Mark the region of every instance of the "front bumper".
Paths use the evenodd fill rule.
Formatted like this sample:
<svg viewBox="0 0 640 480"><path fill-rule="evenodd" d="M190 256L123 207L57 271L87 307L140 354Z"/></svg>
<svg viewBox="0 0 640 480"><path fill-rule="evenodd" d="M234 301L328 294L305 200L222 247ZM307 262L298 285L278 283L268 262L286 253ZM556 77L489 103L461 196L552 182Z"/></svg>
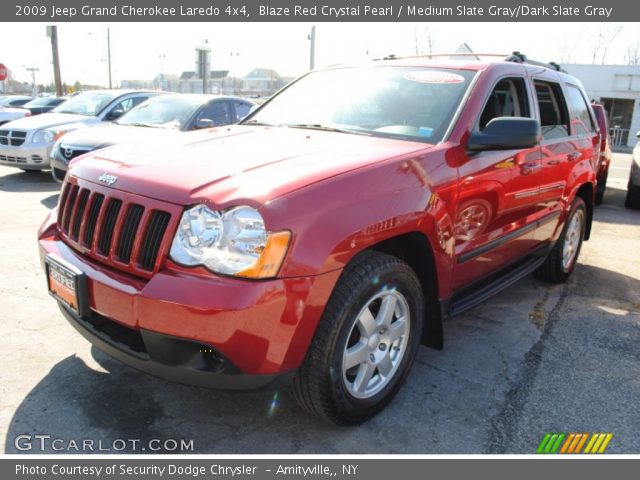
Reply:
<svg viewBox="0 0 640 480"><path fill-rule="evenodd" d="M49 154L53 144L51 143L25 143L19 146L0 145L0 164L5 165L18 167L24 169L41 170L49 167Z"/></svg>
<svg viewBox="0 0 640 480"><path fill-rule="evenodd" d="M629 181L629 185L640 187L640 151L634 154L634 158L632 159L630 173Z"/></svg>
<svg viewBox="0 0 640 480"><path fill-rule="evenodd" d="M69 162L60 155L59 151L52 150L49 158L52 171L52 175L55 180L61 183L63 182L67 171Z"/></svg>
<svg viewBox="0 0 640 480"><path fill-rule="evenodd" d="M173 382L202 387L235 390L276 389L289 383L295 374L295 370L277 374L249 375L242 373L225 358L213 349L196 342L143 329L136 332L123 327L93 312L90 318L83 320L65 306L59 303L59 308L70 324L92 344L102 351L128 365L151 375Z"/></svg>
<svg viewBox="0 0 640 480"><path fill-rule="evenodd" d="M171 381L214 388L231 389L250 389L281 385L290 379L303 360L323 310L340 272L336 271L317 276L261 281L251 281L208 275L192 274L163 268L148 281L116 270L80 255L56 236L55 229L45 224L39 238L41 260L48 254L53 254L81 270L86 277L90 313L82 319L62 305L62 311L71 324L95 346L130 366Z"/></svg>

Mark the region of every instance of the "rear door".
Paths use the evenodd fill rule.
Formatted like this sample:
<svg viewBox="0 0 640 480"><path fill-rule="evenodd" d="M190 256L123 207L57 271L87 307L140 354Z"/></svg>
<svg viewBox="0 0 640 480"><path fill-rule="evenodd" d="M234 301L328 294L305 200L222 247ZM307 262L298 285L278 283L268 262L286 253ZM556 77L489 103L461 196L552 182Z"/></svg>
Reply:
<svg viewBox="0 0 640 480"><path fill-rule="evenodd" d="M578 134L577 126L571 121L575 116L568 108L567 96L563 88L558 72L545 71L536 75L532 78L535 90L537 112L541 123L542 139L540 147L541 155L541 170L539 194L537 198L538 208L538 226L534 235L535 240L541 242L546 241L553 237L557 229L566 201L568 181L576 164L584 159L586 155L584 137Z"/></svg>

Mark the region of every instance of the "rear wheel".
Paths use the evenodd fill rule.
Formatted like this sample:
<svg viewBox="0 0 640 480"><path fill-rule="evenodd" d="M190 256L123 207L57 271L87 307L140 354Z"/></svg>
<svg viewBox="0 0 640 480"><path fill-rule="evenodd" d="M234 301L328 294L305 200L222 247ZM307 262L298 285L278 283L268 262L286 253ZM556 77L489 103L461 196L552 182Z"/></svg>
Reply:
<svg viewBox="0 0 640 480"><path fill-rule="evenodd" d="M586 210L586 206L582 198L576 196L560 237L543 264L535 272L536 276L544 280L555 283L561 283L567 280L573 271L581 248L586 228L587 215Z"/></svg>
<svg viewBox="0 0 640 480"><path fill-rule="evenodd" d="M629 183L625 200L625 207L633 209L640 209L640 186L635 186Z"/></svg>
<svg viewBox="0 0 640 480"><path fill-rule="evenodd" d="M309 412L339 425L357 425L369 419L383 409L398 392L410 369L417 352L422 332L424 303L421 285L415 273L405 262L393 256L376 252L365 252L355 259L344 271L326 308L304 362L293 382L292 393L300 405Z"/></svg>

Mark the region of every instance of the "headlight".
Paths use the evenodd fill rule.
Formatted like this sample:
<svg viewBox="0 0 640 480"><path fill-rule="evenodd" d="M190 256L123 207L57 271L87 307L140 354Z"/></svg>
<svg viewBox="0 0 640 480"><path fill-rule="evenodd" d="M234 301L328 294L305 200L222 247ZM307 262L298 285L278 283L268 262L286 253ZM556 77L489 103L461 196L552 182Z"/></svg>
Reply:
<svg viewBox="0 0 640 480"><path fill-rule="evenodd" d="M202 204L186 210L183 214L171 247L170 255L173 260L185 266L201 265L217 273L253 278L266 278L276 276L286 253L290 238L290 231L267 232L262 217L258 211L248 206L241 206L222 211L215 211Z"/></svg>
<svg viewBox="0 0 640 480"><path fill-rule="evenodd" d="M59 140L58 139L52 148L49 154L50 158L55 158L56 152L58 152L60 148L61 141Z"/></svg>
<svg viewBox="0 0 640 480"><path fill-rule="evenodd" d="M34 135L32 139L33 144L34 143L49 143L53 141L55 137L55 133L53 131L47 130L38 130Z"/></svg>

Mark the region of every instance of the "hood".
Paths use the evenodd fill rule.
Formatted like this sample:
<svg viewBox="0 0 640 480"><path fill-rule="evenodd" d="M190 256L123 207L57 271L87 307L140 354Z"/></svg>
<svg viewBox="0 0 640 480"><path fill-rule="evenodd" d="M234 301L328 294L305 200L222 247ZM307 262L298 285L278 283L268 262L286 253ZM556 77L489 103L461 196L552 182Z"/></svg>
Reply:
<svg viewBox="0 0 640 480"><path fill-rule="evenodd" d="M33 130L51 127L59 125L77 122L82 123L93 122L97 121L97 117L92 117L74 114L54 113L46 113L35 116L28 117L11 122L5 125L5 127L23 130Z"/></svg>
<svg viewBox="0 0 640 480"><path fill-rule="evenodd" d="M150 141L158 141L172 136L180 131L173 129L127 126L111 123L107 123L88 129L82 129L71 132L65 135L61 140L61 144L80 148L88 150L92 150L118 144L131 144L135 145L141 142Z"/></svg>
<svg viewBox="0 0 640 480"><path fill-rule="evenodd" d="M27 114L28 110L23 108L5 107L0 107L0 113L4 113L4 112L17 114L18 113Z"/></svg>
<svg viewBox="0 0 640 480"><path fill-rule="evenodd" d="M107 173L118 178L112 188L182 205L196 203L205 199L222 209L234 202L246 201L250 204L260 204L309 184L376 162L432 147L423 143L358 135L277 127L256 127L239 125L182 134L168 142L142 146L116 146L97 151L72 164L70 174L95 183L102 174Z"/></svg>

